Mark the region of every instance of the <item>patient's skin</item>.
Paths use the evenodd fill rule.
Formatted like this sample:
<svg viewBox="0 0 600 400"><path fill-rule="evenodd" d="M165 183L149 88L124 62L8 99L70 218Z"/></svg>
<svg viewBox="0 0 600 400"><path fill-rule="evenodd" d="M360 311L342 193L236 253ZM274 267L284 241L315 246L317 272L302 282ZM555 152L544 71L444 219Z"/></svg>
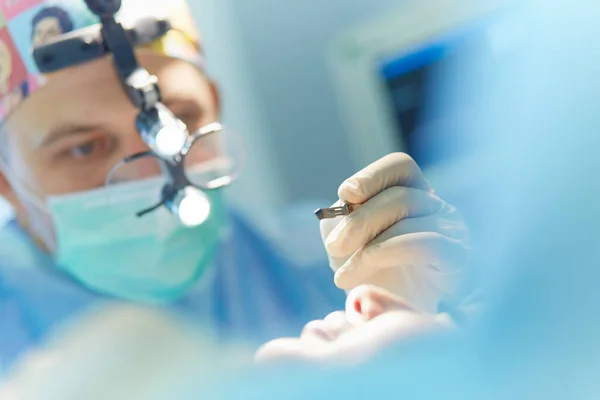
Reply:
<svg viewBox="0 0 600 400"><path fill-rule="evenodd" d="M332 313L322 320L313 321L307 324L298 338L284 338L271 341L260 348L256 355L256 360L260 362L271 362L288 360L321 363L351 363L364 361L390 345L436 332L454 329L454 325L447 314L431 315L416 309L399 297L385 290L372 286L360 286L350 292L347 299L345 310Z"/></svg>

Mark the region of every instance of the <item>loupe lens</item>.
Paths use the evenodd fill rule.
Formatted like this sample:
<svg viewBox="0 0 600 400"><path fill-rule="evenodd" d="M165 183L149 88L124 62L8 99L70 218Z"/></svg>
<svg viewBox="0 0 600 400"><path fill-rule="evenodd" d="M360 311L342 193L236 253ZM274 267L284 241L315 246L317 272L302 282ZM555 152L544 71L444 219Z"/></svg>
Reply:
<svg viewBox="0 0 600 400"><path fill-rule="evenodd" d="M214 189L229 185L237 178L242 170L245 163L245 156L243 144L241 137L228 128L224 127L220 131L197 137L193 142L185 156L184 161L185 174L189 182L196 187L203 189Z"/></svg>
<svg viewBox="0 0 600 400"><path fill-rule="evenodd" d="M136 212L160 202L162 189L167 181L162 173L160 161L155 155L148 154L143 156L135 158L129 161L123 161L113 167L106 180L106 193L107 199L110 204L117 204L130 197L144 199L138 206L140 208Z"/></svg>

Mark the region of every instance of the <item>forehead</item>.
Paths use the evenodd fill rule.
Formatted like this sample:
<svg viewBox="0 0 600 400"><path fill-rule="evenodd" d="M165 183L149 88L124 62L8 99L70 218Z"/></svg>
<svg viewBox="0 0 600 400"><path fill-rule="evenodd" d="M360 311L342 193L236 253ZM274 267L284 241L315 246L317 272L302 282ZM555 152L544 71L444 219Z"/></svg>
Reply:
<svg viewBox="0 0 600 400"><path fill-rule="evenodd" d="M58 18L54 16L46 16L38 21L35 25L35 28L38 29L43 26L45 25L54 24L58 24L59 22Z"/></svg>
<svg viewBox="0 0 600 400"><path fill-rule="evenodd" d="M52 125L54 121L77 118L88 118L93 121L102 118L112 111L121 113L133 108L126 95L118 79L110 58L106 58L83 65L63 70L47 76L47 84L27 98L6 122L7 131L34 129L38 131L47 126ZM165 101L175 100L194 101L206 107L213 106L207 79L197 67L185 61L160 55L148 50L138 50L137 54L140 65L158 77L160 90Z"/></svg>

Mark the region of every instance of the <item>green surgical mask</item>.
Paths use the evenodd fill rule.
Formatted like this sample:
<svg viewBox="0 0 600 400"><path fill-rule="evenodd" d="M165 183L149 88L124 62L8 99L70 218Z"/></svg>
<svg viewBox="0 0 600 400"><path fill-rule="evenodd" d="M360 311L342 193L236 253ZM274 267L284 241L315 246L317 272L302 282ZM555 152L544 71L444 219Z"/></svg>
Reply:
<svg viewBox="0 0 600 400"><path fill-rule="evenodd" d="M53 220L56 237L56 266L72 276L83 285L95 291L133 301L158 304L174 301L182 297L204 273L213 260L226 225L227 214L220 190L205 192L210 202L210 213L208 218L201 226L189 227L182 224L177 216L162 207L142 217L135 216L139 210L159 198L163 182L158 178L75 194L47 198L47 205Z"/></svg>

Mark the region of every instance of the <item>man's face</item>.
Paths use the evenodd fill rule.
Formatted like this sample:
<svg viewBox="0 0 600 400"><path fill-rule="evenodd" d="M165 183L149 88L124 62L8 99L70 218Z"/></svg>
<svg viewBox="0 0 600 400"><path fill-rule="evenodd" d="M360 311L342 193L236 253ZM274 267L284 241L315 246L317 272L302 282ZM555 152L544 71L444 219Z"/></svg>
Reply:
<svg viewBox="0 0 600 400"><path fill-rule="evenodd" d="M29 190L42 199L47 196L83 191L103 186L110 170L126 156L148 149L135 127L135 121L138 111L131 103L120 85L110 60L106 59L60 71L48 77L48 83L28 98L5 123L6 146L9 169ZM138 58L143 67L158 77L164 104L187 125L192 132L202 126L218 119L217 95L211 83L196 67L184 61L167 58L146 50L138 52ZM24 210L18 198L6 183L2 194L11 201L17 212L17 218L26 219Z"/></svg>
<svg viewBox="0 0 600 400"><path fill-rule="evenodd" d="M42 45L47 43L53 39L63 34L58 18L54 17L48 17L41 20L36 24L33 35L33 45L34 47Z"/></svg>

